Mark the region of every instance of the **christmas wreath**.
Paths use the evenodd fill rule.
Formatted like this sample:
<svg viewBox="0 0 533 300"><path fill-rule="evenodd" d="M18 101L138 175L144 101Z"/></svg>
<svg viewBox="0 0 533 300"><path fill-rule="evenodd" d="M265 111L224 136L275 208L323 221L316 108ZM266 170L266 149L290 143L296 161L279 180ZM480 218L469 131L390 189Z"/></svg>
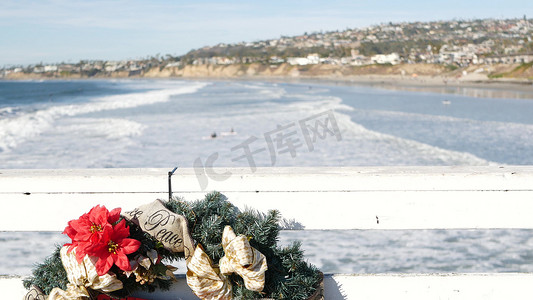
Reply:
<svg viewBox="0 0 533 300"><path fill-rule="evenodd" d="M179 259L185 259L187 263L187 284L200 299L257 299L261 298L282 299L321 299L322 273L315 267L304 261L303 252L298 241L287 247L277 246L281 218L278 211L272 210L265 214L252 210L241 211L217 191L206 195L204 199L190 202L177 198L166 201L157 200L124 213L118 208L110 211L102 206L96 206L78 218L69 222L63 233L71 238L72 242L57 247L56 251L42 263L36 266L31 277L24 280L24 286L29 289L25 299L138 299L130 296L137 290L169 289L175 278L173 272L177 269L168 264Z"/></svg>

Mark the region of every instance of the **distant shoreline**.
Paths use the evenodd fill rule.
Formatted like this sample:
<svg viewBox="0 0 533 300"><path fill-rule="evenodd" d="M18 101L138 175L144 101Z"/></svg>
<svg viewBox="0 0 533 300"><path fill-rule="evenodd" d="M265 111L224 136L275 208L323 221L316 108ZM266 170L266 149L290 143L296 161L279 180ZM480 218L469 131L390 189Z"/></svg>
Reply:
<svg viewBox="0 0 533 300"><path fill-rule="evenodd" d="M422 76L415 78L403 78L399 76L389 75L378 76L373 75L355 77L328 79L317 79L322 82L328 81L332 83L343 84L357 85L382 88L395 90L416 91L422 91L443 93L447 90L458 89L482 89L494 91L518 91L530 96L524 98L529 98L533 99L533 81L515 80L487 79L473 80L449 80L449 78L438 76ZM315 79L308 78L314 82Z"/></svg>
<svg viewBox="0 0 533 300"><path fill-rule="evenodd" d="M423 78L419 81L402 80L391 76L370 79L366 78L299 78L277 77L264 77L260 78L256 77L234 78L216 78L222 80L238 80L263 81L281 83L312 84L337 85L359 86L400 91L417 92L428 92L432 93L460 95L473 97L496 98L523 99L529 99L533 100L533 84L516 81L471 81L451 82L446 84L436 81L435 78ZM213 80L213 78L194 78L198 79Z"/></svg>
<svg viewBox="0 0 533 300"><path fill-rule="evenodd" d="M505 92L522 93L521 99L533 99L533 81L520 79L501 79L477 78L474 80L465 80L451 79L446 76L419 76L414 78L398 75L357 75L353 76L338 77L336 76L303 76L299 77L285 76L257 76L223 77L204 76L198 77L171 77L168 79L199 80L217 80L224 81L228 80L249 81L261 81L281 83L314 84L337 85L353 85L387 89L420 92L447 93L452 94L449 90L456 89L463 89L462 93L453 92L453 94L462 94L466 96L496 98L509 98Z"/></svg>
<svg viewBox="0 0 533 300"><path fill-rule="evenodd" d="M38 74L13 74L0 80L102 80L125 79L167 79L202 80L240 80L306 83L319 83L339 85L356 85L408 91L463 94L467 96L507 98L505 91L522 93L521 98L533 99L533 80L526 78L491 78L475 69L470 69L450 71L439 65L429 65L421 64L386 66L348 67L325 65L293 66L285 64L274 66L251 64L249 65L212 65L190 66L183 68L154 68L135 76L131 76L121 73L112 73L101 76L86 77L78 76L45 76ZM483 91L469 91L469 89L479 89ZM463 89L460 91L451 91L454 89Z"/></svg>

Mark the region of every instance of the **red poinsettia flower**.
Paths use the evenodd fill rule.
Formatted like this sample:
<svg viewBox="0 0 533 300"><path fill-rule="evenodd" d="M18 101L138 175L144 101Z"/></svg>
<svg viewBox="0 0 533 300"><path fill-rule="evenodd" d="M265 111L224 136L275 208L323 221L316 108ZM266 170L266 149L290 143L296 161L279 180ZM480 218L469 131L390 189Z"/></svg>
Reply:
<svg viewBox="0 0 533 300"><path fill-rule="evenodd" d="M103 229L105 226L114 224L119 219L120 215L120 208L116 208L110 212L103 206L98 205L92 208L89 213L82 216L77 221L73 221L71 226L77 231L75 238L80 241L88 241L97 242L103 233Z"/></svg>
<svg viewBox="0 0 533 300"><path fill-rule="evenodd" d="M125 220L123 220L113 227L109 226L104 228L102 239L91 249L92 255L98 257L98 260L95 266L99 276L105 275L114 264L124 271L130 271L131 269L130 263L127 254L133 253L139 249L141 243L137 240L128 238L130 234L129 229L125 224Z"/></svg>
<svg viewBox="0 0 533 300"><path fill-rule="evenodd" d="M103 206L95 206L87 213L83 215L78 219L69 222L63 233L68 235L72 239L72 243L64 245L70 246L69 252L76 248L77 248L76 255L78 262L82 261L84 256L90 252L90 249L100 242L105 228L110 227L119 220L121 208L114 209L110 212Z"/></svg>
<svg viewBox="0 0 533 300"><path fill-rule="evenodd" d="M72 239L72 243L68 244L69 248L69 252L76 248L76 259L81 263L85 255L93 256L99 258L95 266L100 276L106 274L115 263L123 271L130 271L131 269L127 254L137 251L140 246L140 242L136 240L128 238L130 233L125 220L117 223L120 218L120 207L109 211L103 206L95 206L87 213L75 220L71 220L68 224L63 233L68 235Z"/></svg>

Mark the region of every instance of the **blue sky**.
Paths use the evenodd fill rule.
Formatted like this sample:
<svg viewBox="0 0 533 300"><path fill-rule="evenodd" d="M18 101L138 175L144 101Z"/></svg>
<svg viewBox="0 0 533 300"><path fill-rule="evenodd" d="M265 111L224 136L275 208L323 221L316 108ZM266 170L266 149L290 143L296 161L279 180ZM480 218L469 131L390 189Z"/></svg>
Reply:
<svg viewBox="0 0 533 300"><path fill-rule="evenodd" d="M182 55L192 49L223 42L227 43L277 38L282 35L295 35L307 32L363 27L386 22L443 20L483 18L521 18L524 14L533 18L533 0L484 1L478 0L373 0L362 0L296 1L292 0L246 1L195 1L85 0L0 0L0 66L9 65L63 62L77 62L81 59L103 59L110 60L135 59L160 54Z"/></svg>

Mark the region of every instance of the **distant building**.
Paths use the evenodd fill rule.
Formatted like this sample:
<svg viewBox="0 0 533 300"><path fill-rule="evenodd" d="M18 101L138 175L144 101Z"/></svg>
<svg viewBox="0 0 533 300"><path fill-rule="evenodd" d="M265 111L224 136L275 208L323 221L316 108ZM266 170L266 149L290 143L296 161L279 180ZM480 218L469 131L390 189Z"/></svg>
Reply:
<svg viewBox="0 0 533 300"><path fill-rule="evenodd" d="M531 54L521 54L503 55L487 57L483 58L482 62L489 64L495 64L499 63L506 64L517 64L528 63L533 62L533 53Z"/></svg>
<svg viewBox="0 0 533 300"><path fill-rule="evenodd" d="M105 66L105 71L109 72L113 72L118 70L121 67L117 64L112 62L108 62Z"/></svg>
<svg viewBox="0 0 533 300"><path fill-rule="evenodd" d="M390 54L381 54L375 55L371 57L371 62L377 64L390 64L394 65L400 63L400 56L396 53L392 53Z"/></svg>
<svg viewBox="0 0 533 300"><path fill-rule="evenodd" d="M314 53L313 54L309 54L307 57L307 59L310 65L311 64L319 64L320 62L320 56L318 54Z"/></svg>
<svg viewBox="0 0 533 300"><path fill-rule="evenodd" d="M56 72L58 70L58 66L54 65L45 65L43 71L46 72Z"/></svg>
<svg viewBox="0 0 533 300"><path fill-rule="evenodd" d="M72 72L77 71L78 68L71 64L62 64L58 66L58 71L61 72Z"/></svg>
<svg viewBox="0 0 533 300"><path fill-rule="evenodd" d="M181 64L181 62L171 62L173 63L169 63L164 67L166 68L179 67Z"/></svg>
<svg viewBox="0 0 533 300"><path fill-rule="evenodd" d="M311 54L306 57L291 57L287 58L287 62L292 65L302 65L315 64L319 64L320 62L320 58L318 54Z"/></svg>
<svg viewBox="0 0 533 300"><path fill-rule="evenodd" d="M356 56L352 56L352 58L350 64L354 66L361 66L368 65L373 63L372 61L369 57L362 55L354 55Z"/></svg>
<svg viewBox="0 0 533 300"><path fill-rule="evenodd" d="M284 63L285 61L284 59L277 56L271 56L269 60L269 61L271 64L275 64Z"/></svg>
<svg viewBox="0 0 533 300"><path fill-rule="evenodd" d="M307 58L301 57L289 57L288 59L287 57L287 62L291 65L305 65L309 64L309 62Z"/></svg>

